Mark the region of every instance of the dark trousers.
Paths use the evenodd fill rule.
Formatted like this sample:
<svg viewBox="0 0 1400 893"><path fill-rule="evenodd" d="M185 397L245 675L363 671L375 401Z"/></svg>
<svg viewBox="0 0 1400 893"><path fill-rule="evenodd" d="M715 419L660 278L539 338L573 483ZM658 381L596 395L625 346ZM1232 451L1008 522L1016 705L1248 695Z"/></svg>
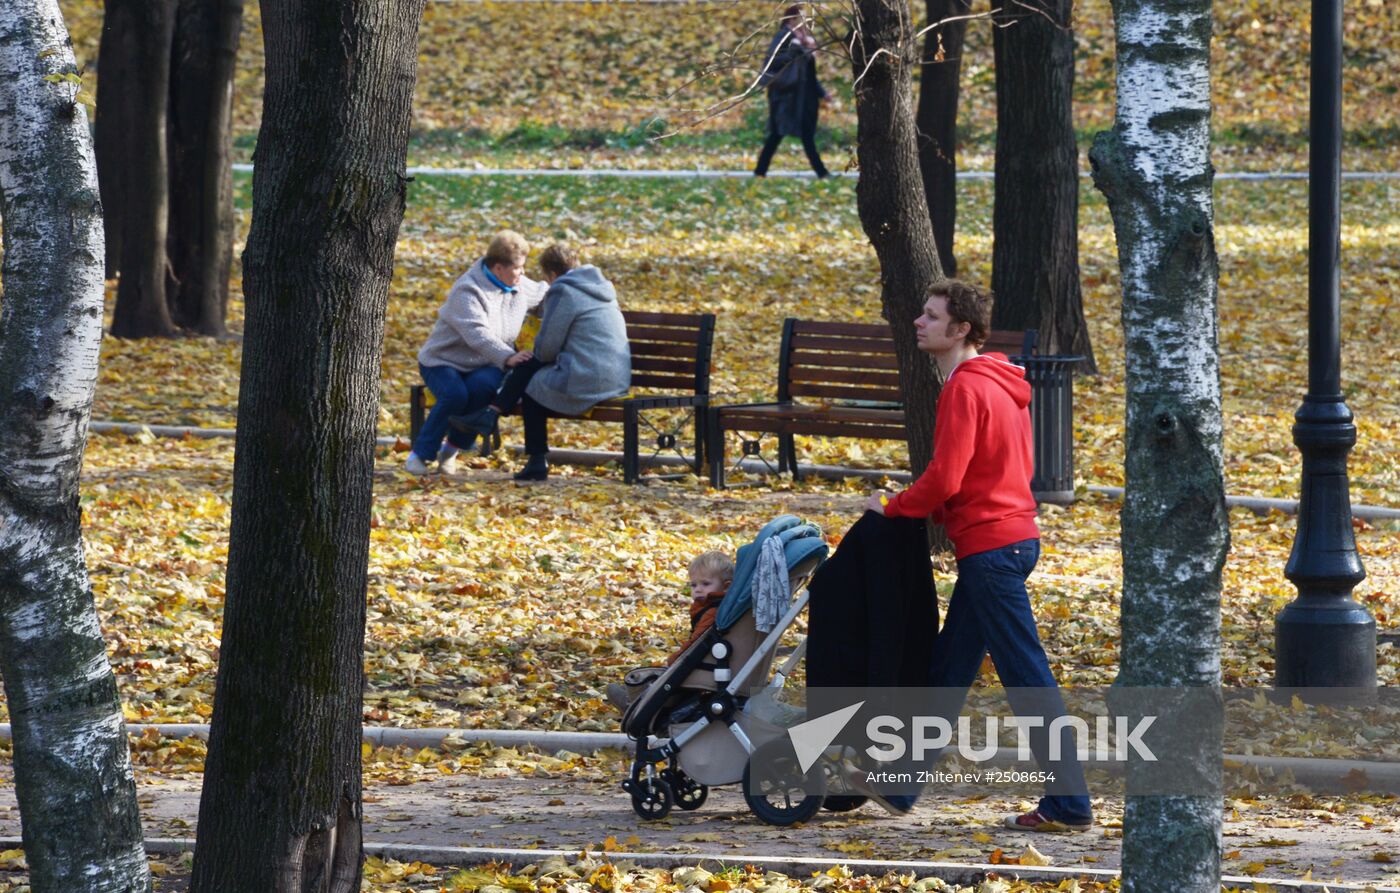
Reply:
<svg viewBox="0 0 1400 893"><path fill-rule="evenodd" d="M781 134L770 130L761 150L754 173L758 176L766 176L771 160L783 138ZM825 177L829 173L821 159L815 143L815 131L802 133L801 139L803 147L809 162L814 172L820 177Z"/></svg>
<svg viewBox="0 0 1400 893"><path fill-rule="evenodd" d="M503 413L511 412L519 403L523 421L526 455L531 456L548 456L548 419L565 417L540 403L525 393L528 384L535 374L547 364L535 357L512 368L506 375L491 405Z"/></svg>
<svg viewBox="0 0 1400 893"><path fill-rule="evenodd" d="M526 454L531 457L548 455L548 419L565 417L535 400L527 394L520 400L523 422Z"/></svg>
<svg viewBox="0 0 1400 893"><path fill-rule="evenodd" d="M939 715L956 716L963 703L957 692L965 692L975 680L985 655L990 655L1016 715L1044 717L1044 727L1031 730L1028 743L1040 767L1056 776L1038 807L1047 819L1076 822L1090 817L1091 811L1086 785L1069 730L1061 735L1060 760L1050 761L1048 725L1066 710L1041 643L1025 584L1039 557L1039 540L1028 540L958 559L958 575L944 624L935 641L931 672L932 685L945 687L944 699L957 702L943 705Z"/></svg>
<svg viewBox="0 0 1400 893"><path fill-rule="evenodd" d="M502 413L510 413L521 400L530 381L538 371L547 364L536 358L532 358L508 370L495 396L490 403Z"/></svg>

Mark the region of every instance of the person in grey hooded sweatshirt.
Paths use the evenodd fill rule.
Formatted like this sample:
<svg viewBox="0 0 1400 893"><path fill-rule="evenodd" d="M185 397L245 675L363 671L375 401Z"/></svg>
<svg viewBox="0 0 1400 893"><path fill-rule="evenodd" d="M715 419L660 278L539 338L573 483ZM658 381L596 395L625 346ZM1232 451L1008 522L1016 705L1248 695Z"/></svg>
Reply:
<svg viewBox="0 0 1400 893"><path fill-rule="evenodd" d="M543 301L543 320L532 351L533 357L510 371L495 397L486 408L449 419L449 424L460 432L486 435L494 429L500 415L512 410L519 401L524 422L526 466L514 476L517 481L544 480L548 474L547 418L583 415L599 402L626 394L630 385L630 352L624 319L617 302L615 289L594 265L579 265L577 253L567 245L555 244L544 250L540 259L541 270L550 284Z"/></svg>

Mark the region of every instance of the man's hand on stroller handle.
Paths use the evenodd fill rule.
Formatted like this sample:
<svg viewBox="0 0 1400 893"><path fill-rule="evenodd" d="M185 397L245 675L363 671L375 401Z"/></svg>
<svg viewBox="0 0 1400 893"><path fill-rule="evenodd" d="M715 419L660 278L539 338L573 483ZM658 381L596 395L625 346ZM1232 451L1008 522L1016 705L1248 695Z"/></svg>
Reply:
<svg viewBox="0 0 1400 893"><path fill-rule="evenodd" d="M871 511L882 516L885 516L885 507L888 503L889 497L885 491L879 490L871 494L866 503L866 510Z"/></svg>

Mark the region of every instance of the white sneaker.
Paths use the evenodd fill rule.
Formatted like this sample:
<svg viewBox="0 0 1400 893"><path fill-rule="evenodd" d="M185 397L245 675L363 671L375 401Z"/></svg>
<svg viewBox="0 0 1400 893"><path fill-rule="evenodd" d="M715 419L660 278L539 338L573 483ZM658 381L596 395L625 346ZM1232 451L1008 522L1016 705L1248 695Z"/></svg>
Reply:
<svg viewBox="0 0 1400 893"><path fill-rule="evenodd" d="M450 445L445 444L438 453L437 458L439 472L444 475L454 475L457 471L457 459L460 451L455 447Z"/></svg>
<svg viewBox="0 0 1400 893"><path fill-rule="evenodd" d="M410 452L407 460L405 464L405 469L408 473L416 475L426 475L430 473L429 469L425 461L415 453Z"/></svg>

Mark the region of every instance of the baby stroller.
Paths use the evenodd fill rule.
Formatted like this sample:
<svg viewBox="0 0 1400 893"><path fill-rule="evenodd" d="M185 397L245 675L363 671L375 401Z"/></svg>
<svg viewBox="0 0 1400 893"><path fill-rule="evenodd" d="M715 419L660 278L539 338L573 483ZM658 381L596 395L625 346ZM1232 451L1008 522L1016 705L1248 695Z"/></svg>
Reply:
<svg viewBox="0 0 1400 893"><path fill-rule="evenodd" d="M773 699L805 652L805 638L770 679L770 672L780 639L808 604L806 584L829 552L817 528L789 514L769 522L752 542L738 549L734 578L718 609L714 627L684 651L670 667L632 671L627 682L646 687L624 712L622 729L635 743L636 756L629 777L622 784L637 814L645 819L662 819L676 806L684 810L696 810L706 801L709 786L742 782L746 801L753 813L768 824L787 825L810 819L823 804L822 781L802 772L794 759L777 774L765 770L761 791L750 790L750 759L761 747L785 747L786 727L802 719L802 713ZM780 595L781 616L773 623L776 564L780 559L785 572ZM833 799L832 809L848 809L854 806ZM755 593L762 604L755 611Z"/></svg>

